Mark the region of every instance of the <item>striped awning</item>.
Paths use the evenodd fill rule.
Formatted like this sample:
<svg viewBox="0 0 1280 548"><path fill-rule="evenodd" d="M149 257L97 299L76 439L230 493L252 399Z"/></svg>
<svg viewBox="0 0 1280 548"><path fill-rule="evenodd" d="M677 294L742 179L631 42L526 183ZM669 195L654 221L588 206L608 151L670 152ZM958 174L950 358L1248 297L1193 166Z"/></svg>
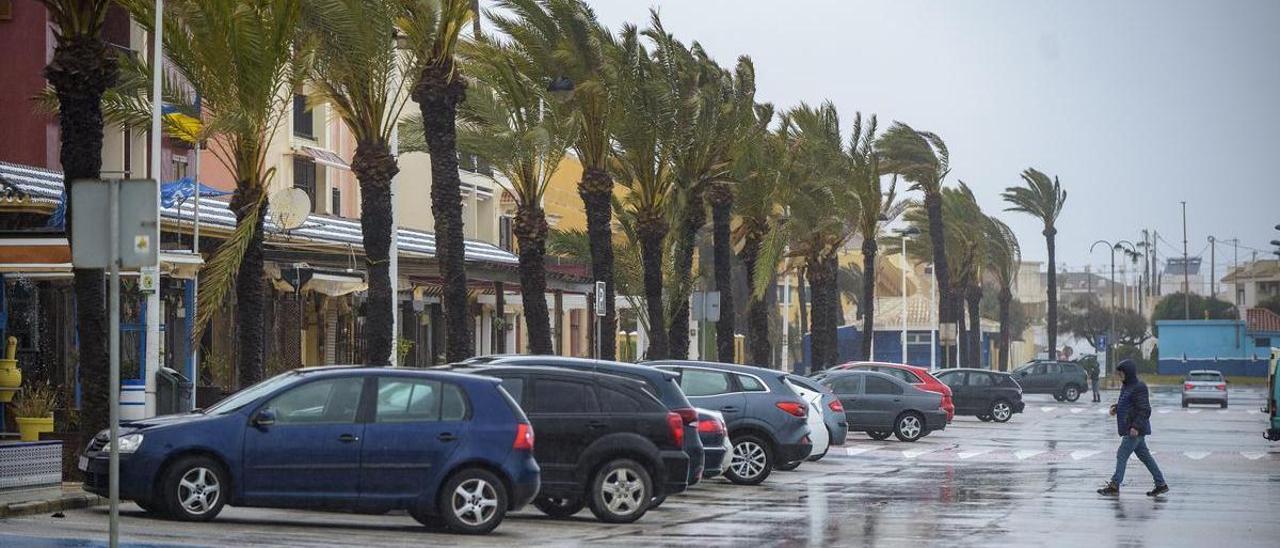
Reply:
<svg viewBox="0 0 1280 548"><path fill-rule="evenodd" d="M350 169L349 165L341 156L334 152L320 148L303 145L296 148L296 154L306 156L311 158L317 163L328 166L346 170Z"/></svg>

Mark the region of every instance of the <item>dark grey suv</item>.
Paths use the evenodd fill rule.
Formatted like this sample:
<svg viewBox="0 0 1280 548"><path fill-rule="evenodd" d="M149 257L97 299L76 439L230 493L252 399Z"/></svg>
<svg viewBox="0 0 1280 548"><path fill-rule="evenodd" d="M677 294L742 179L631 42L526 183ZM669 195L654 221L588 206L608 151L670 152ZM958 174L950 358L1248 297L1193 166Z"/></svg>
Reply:
<svg viewBox="0 0 1280 548"><path fill-rule="evenodd" d="M884 373L862 370L835 370L819 378L820 383L831 388L840 399L847 417L849 431L865 431L872 439L883 440L892 435L905 442L914 442L931 432L944 429L947 423L947 413L941 408L942 394L920 389L900 379Z"/></svg>
<svg viewBox="0 0 1280 548"><path fill-rule="evenodd" d="M1023 365L1013 371L1012 376L1022 388L1024 394L1052 394L1057 401L1076 402L1089 385L1088 376L1082 366L1073 362L1038 360Z"/></svg>
<svg viewBox="0 0 1280 548"><path fill-rule="evenodd" d="M644 364L676 373L685 396L696 406L722 412L729 433L733 453L725 477L736 484L753 485L764 481L775 467L804 460L810 455L812 445L807 424L808 403L798 396L784 381L785 372L748 366L707 362L673 360L648 362Z"/></svg>

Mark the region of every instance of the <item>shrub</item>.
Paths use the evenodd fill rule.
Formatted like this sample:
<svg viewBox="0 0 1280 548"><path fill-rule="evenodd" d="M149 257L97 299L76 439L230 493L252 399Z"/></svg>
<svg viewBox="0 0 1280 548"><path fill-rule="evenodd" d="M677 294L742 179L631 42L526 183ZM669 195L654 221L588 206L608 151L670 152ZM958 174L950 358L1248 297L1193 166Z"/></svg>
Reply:
<svg viewBox="0 0 1280 548"><path fill-rule="evenodd" d="M24 388L11 403L14 415L18 417L35 418L52 416L58 400L57 391L47 385L35 385Z"/></svg>

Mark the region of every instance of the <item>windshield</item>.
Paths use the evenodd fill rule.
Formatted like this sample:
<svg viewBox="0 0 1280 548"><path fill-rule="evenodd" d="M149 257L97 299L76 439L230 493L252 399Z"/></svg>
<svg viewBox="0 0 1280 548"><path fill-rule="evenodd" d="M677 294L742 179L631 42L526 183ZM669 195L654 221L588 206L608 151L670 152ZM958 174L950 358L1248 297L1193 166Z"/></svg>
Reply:
<svg viewBox="0 0 1280 548"><path fill-rule="evenodd" d="M249 387L234 394L205 410L205 414L220 415L233 412L247 404L289 382L298 374L294 370L263 381Z"/></svg>
<svg viewBox="0 0 1280 548"><path fill-rule="evenodd" d="M1222 378L1220 374L1215 372L1200 372L1196 373L1192 373L1188 374L1187 379L1188 381L1197 382L1220 382Z"/></svg>

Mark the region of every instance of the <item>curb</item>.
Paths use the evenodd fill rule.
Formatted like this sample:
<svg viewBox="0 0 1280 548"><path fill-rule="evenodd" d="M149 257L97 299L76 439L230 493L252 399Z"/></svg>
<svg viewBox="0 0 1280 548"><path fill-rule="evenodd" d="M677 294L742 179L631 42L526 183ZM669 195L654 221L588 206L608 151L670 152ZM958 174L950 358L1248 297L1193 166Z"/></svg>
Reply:
<svg viewBox="0 0 1280 548"><path fill-rule="evenodd" d="M108 499L89 493L64 493L61 497L54 499L40 500L6 504L0 505L0 518L4 518L43 514L67 510L85 508L98 505L107 504Z"/></svg>

